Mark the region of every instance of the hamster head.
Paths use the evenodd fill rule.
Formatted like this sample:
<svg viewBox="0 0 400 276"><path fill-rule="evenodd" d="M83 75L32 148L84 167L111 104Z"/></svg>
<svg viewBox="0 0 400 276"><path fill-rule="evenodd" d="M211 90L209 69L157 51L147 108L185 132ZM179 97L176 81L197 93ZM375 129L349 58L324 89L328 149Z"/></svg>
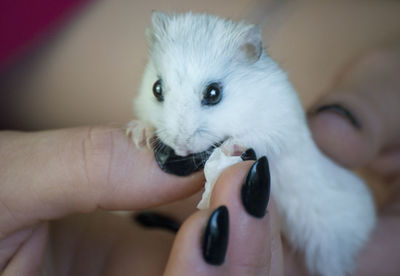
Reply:
<svg viewBox="0 0 400 276"><path fill-rule="evenodd" d="M155 11L152 16L152 26L147 31L147 35L150 52L149 58L138 97L135 101L135 107L138 117L151 125L155 128L157 137L165 144L173 148L176 154L183 156L193 153L201 152L213 145L221 142L235 134L243 107L243 96L236 96L248 92L243 90L246 86L246 82L251 76L251 68L255 68L260 59L264 56L262 47L261 32L259 27L241 22L235 22L204 14L191 14L169 15Z"/></svg>

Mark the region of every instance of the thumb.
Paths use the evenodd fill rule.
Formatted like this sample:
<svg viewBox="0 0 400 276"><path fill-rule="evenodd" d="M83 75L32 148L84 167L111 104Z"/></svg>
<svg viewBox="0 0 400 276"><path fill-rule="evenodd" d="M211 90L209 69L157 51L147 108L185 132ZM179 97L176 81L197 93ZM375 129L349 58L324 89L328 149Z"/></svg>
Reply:
<svg viewBox="0 0 400 276"><path fill-rule="evenodd" d="M211 198L210 209L198 211L188 218L180 229L174 243L164 275L283 275L283 259L279 220L276 207L273 201L269 202L269 177L262 177L270 174L267 160L264 156L254 163L247 161L238 163L228 168L221 174L216 183Z"/></svg>
<svg viewBox="0 0 400 276"><path fill-rule="evenodd" d="M354 63L339 80L333 91L318 103L310 113L310 125L315 141L322 150L333 159L344 166L355 168L371 163L380 154L393 147L400 142L400 125L397 120L400 116L400 80L397 75L400 70L400 51L388 50L384 51L371 53Z"/></svg>
<svg viewBox="0 0 400 276"><path fill-rule="evenodd" d="M0 234L7 234L21 227L33 224L43 220L55 219L73 212L88 212L100 208L112 210L117 209L133 209L146 208L179 199L193 193L200 188L202 176L200 172L187 177L179 177L163 173L155 161L152 153L138 150L124 133L122 129L103 127L83 127L77 128L29 133L13 132L0 132Z"/></svg>

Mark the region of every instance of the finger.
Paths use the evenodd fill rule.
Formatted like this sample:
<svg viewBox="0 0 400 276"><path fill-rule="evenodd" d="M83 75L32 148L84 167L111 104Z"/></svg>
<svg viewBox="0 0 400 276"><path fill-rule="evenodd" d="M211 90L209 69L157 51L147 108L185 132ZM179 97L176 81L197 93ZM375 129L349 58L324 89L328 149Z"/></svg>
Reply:
<svg viewBox="0 0 400 276"><path fill-rule="evenodd" d="M273 205L268 208L269 212L265 214L262 206L256 217L248 213L242 203L241 191L244 180L251 166L251 162L242 162L227 169L219 178L214 189L211 201L211 210L199 211L185 222L178 233L170 256L165 275L282 275L282 253L278 223L276 219L276 211ZM226 226L221 223L222 219L212 219L223 217L222 213L225 206L229 217L228 222L224 221L229 225L228 233L223 236L228 239L228 245L225 251L221 249L220 233L224 231ZM210 232L215 234L210 238Z"/></svg>
<svg viewBox="0 0 400 276"><path fill-rule="evenodd" d="M89 212L99 207L107 209L133 209L149 207L175 200L193 193L200 188L202 177L201 172L187 177L180 177L166 174L160 170L155 161L152 153L138 150L125 135L123 129L95 127L93 128L80 128L38 132L34 133L4 132L0 135L0 197L0 216L1 234L5 234L19 227L34 223L40 220L57 218L73 212Z"/></svg>
<svg viewBox="0 0 400 276"><path fill-rule="evenodd" d="M400 231L400 220L398 214L398 208L396 212L390 213L390 211L382 214L378 219L377 226L368 242L361 252L357 260L356 270L353 274L362 276L367 275L397 275L400 270L399 258L398 251L399 253L400 235L398 234Z"/></svg>
<svg viewBox="0 0 400 276"><path fill-rule="evenodd" d="M310 126L317 144L326 153L335 160L348 167L359 167L370 162L383 150L400 141L400 125L397 120L400 116L400 80L397 75L400 70L400 51L373 52L357 62L345 73L331 93L324 99L318 103L311 113L310 120Z"/></svg>
<svg viewBox="0 0 400 276"><path fill-rule="evenodd" d="M213 266L205 262L202 255L202 241L203 233L207 223L207 221L212 213L212 210L201 210L189 217L181 227L174 242L164 275L167 276L194 275L192 276L201 275L225 275L227 270L225 266Z"/></svg>
<svg viewBox="0 0 400 276"><path fill-rule="evenodd" d="M28 275L37 276L41 275L42 269L42 264L46 245L47 233L48 229L47 224L43 224L34 230L29 238L25 240L25 241L13 255L12 259L8 262L2 273L3 276L24 275Z"/></svg>
<svg viewBox="0 0 400 276"><path fill-rule="evenodd" d="M275 206L273 201L269 202L270 190L270 181L268 161L264 156L252 164L249 162L243 162L235 165L224 171L215 187L211 200L211 208L224 204L228 207L231 215L230 224L229 246L227 254L227 263L229 271L229 275L283 275L282 247L280 235L280 229Z"/></svg>
<svg viewBox="0 0 400 276"><path fill-rule="evenodd" d="M394 146L383 151L378 157L371 165L371 167L375 172L379 173L388 177L399 177L400 175L400 144L396 146Z"/></svg>

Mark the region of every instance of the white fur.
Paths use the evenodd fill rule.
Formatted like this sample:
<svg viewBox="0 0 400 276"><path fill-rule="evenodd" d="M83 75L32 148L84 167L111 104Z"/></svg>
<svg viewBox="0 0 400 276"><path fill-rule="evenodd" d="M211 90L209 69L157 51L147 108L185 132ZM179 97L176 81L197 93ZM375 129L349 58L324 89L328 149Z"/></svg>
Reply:
<svg viewBox="0 0 400 276"><path fill-rule="evenodd" d="M260 31L254 26L241 22L237 23L210 15L189 13L170 16L162 13L154 13L152 18L153 26L147 33L150 46L150 55L139 94L134 103L137 115L142 123L141 130L154 128L157 135L164 143L172 147L177 154L185 155L191 152L201 152L220 140L228 139L225 145L237 144L246 148L254 148L258 157L266 155L270 163L272 192L282 219L283 232L293 247L304 252L306 263L310 273L326 276L343 276L352 271L357 253L367 240L375 222L375 212L373 200L365 184L352 173L332 162L319 151L312 139L300 101L286 75L273 60L262 51ZM220 103L214 106L202 106L201 101L204 89L210 82L220 81L223 87L223 97ZM163 80L164 102L157 102L152 93L152 87L158 78Z"/></svg>

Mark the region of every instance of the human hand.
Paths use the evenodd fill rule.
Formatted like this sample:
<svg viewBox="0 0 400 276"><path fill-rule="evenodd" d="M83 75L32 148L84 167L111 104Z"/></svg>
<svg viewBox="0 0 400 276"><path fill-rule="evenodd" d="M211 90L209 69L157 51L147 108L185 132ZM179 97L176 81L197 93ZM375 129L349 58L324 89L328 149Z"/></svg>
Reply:
<svg viewBox="0 0 400 276"><path fill-rule="evenodd" d="M371 90L374 86L367 82L372 81L376 85L380 83L379 79L372 79L363 75L366 81L362 87L357 87L357 81L363 80L362 75L368 73L367 67L361 63L353 70L367 70L362 74L357 72L357 77L351 74L347 75L348 80L341 82L341 90L346 88L347 94L336 91L328 96L319 103L319 112L310 115L310 124L318 145L331 157L339 163L351 168L366 166L369 172L374 172L378 176L392 183L390 187L376 187L375 195L380 191L386 191L385 198L378 194L380 203L387 202L387 195L395 189L398 179L399 163L393 159L396 155L395 147L399 137L399 128L392 119L400 116L398 107L399 95L398 90L387 89L376 98L374 94L376 90ZM391 208L386 208L386 211L380 214L378 225L370 241L361 253L355 275L395 275L399 270L397 259L400 241L397 234L400 229L400 215ZM284 259L283 264L286 275L307 275L304 271L301 257L292 253L291 248L283 244ZM379 72L394 82L383 79L381 83L390 84L393 88L400 87L394 78L389 74L399 72L389 63L387 68L379 68ZM268 235L260 238L268 245ZM345 86L353 79L350 87ZM392 147L392 150L387 151L388 146ZM385 61L393 61L392 57ZM374 76L378 76L377 72L373 72ZM379 166L375 164L389 164Z"/></svg>
<svg viewBox="0 0 400 276"><path fill-rule="evenodd" d="M52 233L48 233L48 222L73 213L85 213L92 212L99 208L108 210L141 209L186 197L201 187L201 173L184 178L164 174L153 160L151 154L138 151L124 134L122 130L96 127L25 133L3 131L0 135L0 270L6 275L36 275L42 267L46 241ZM63 255L73 256L74 252L68 252Z"/></svg>
<svg viewBox="0 0 400 276"><path fill-rule="evenodd" d="M400 185L400 125L398 121L400 117L400 81L398 77L400 70L400 51L395 49L376 51L355 62L342 76L330 94L320 101L310 113L310 126L318 146L328 155L339 163L350 168L359 170L366 179L374 194L378 206L380 210L377 227L370 241L360 256L356 275L396 275L400 269L398 261L400 241L400 215L399 211L400 201L399 191Z"/></svg>
<svg viewBox="0 0 400 276"><path fill-rule="evenodd" d="M364 168L368 183L375 182L372 187L378 206L382 209L379 215L378 224L370 240L360 254L354 275L396 275L400 269L398 261L399 253L400 238L398 234L400 230L400 189L400 125L397 120L400 116L400 81L397 75L400 70L400 54L396 52L378 52L368 56L358 62L340 79L337 87L319 103L310 114L310 126L318 146L328 155L340 164L353 169ZM284 258L282 264L286 275L307 275L304 269L301 256L294 254L288 245L283 244L283 250Z"/></svg>
<svg viewBox="0 0 400 276"><path fill-rule="evenodd" d="M214 188L210 203L211 210L198 211L187 219L178 233L171 254L165 275L283 275L282 245L280 237L280 230L276 207L271 201L265 213L269 198L269 168L265 157L258 159L253 165L248 161L236 164L225 170L219 178ZM205 250L205 245L209 245L207 235L202 236L202 231L212 210L219 206L227 206L229 211L229 242L225 262L213 267L206 263L200 255L208 252L207 256L213 256L212 250ZM200 242L203 246L202 253L199 249ZM208 226L203 233L209 233ZM211 262L219 258L211 257ZM188 254L182 255L182 249Z"/></svg>
<svg viewBox="0 0 400 276"><path fill-rule="evenodd" d="M200 173L183 178L163 173L156 164L151 153L138 151L121 130L108 128L81 128L32 133L4 132L0 134L0 200L1 204L0 219L0 269L4 275L39 275L45 266L46 272L57 275L63 274L78 275L121 275L134 274L159 275L165 267L172 239L169 233L145 231L114 215L99 211L92 213L95 209L116 210L125 209L136 210L154 206L186 197L200 188L203 181ZM218 181L211 202L211 209L197 212L186 221L175 240L166 270L166 275L223 275L229 272L250 275L260 274L282 275L282 254L276 210L272 202L268 208L269 212L263 218L254 218L245 211L240 199L240 188L252 162L243 162L225 171ZM226 261L219 265L211 265L203 259L201 242L203 230L212 211L222 205L226 206L229 214L229 235L221 235L229 239L227 252L219 256ZM85 215L66 216L74 213L91 213Z"/></svg>

